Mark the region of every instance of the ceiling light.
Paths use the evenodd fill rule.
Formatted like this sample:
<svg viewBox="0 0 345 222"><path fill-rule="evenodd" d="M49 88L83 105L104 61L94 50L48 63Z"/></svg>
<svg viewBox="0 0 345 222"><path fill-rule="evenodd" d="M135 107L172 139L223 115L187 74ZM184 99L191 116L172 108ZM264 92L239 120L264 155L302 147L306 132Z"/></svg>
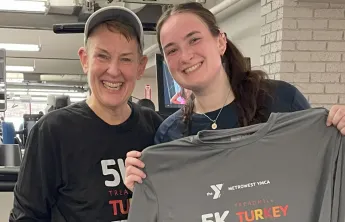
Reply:
<svg viewBox="0 0 345 222"><path fill-rule="evenodd" d="M6 78L6 82L9 83L19 83L23 82L23 79L12 79Z"/></svg>
<svg viewBox="0 0 345 222"><path fill-rule="evenodd" d="M23 73L16 73L12 72L10 73L6 73L6 79L22 79L23 81L24 75Z"/></svg>
<svg viewBox="0 0 345 222"><path fill-rule="evenodd" d="M39 45L33 44L16 44L0 43L0 48L2 48L8 51L27 51L36 52L40 51L41 47Z"/></svg>
<svg viewBox="0 0 345 222"><path fill-rule="evenodd" d="M45 97L33 96L26 94L22 94L22 95L14 93L12 97L10 98L13 100L19 100L23 102L40 102L45 103L47 102L47 98ZM70 97L70 101L73 102L78 102L86 99L84 98L80 98Z"/></svg>
<svg viewBox="0 0 345 222"><path fill-rule="evenodd" d="M32 66L6 66L6 71L9 72L32 72L34 71L34 67Z"/></svg>
<svg viewBox="0 0 345 222"><path fill-rule="evenodd" d="M24 74L22 73L6 73L6 83L19 83L23 82L24 79L23 78Z"/></svg>
<svg viewBox="0 0 345 222"><path fill-rule="evenodd" d="M50 92L35 92L29 91L29 94L35 96L46 95L50 95L48 94L52 95L61 96L63 95L78 98L76 97L87 98L85 97L87 96L82 93L66 93Z"/></svg>
<svg viewBox="0 0 345 222"><path fill-rule="evenodd" d="M2 1L0 5L0 10L11 11L17 11L36 12L45 12L47 8L46 7L45 2L41 1L21 1L9 0L5 0L7 1Z"/></svg>
<svg viewBox="0 0 345 222"><path fill-rule="evenodd" d="M6 90L8 92L16 91L25 92L29 90L27 89L19 89L7 87Z"/></svg>
<svg viewBox="0 0 345 222"><path fill-rule="evenodd" d="M75 98L86 98L86 95L83 93L71 93L63 94L61 93L41 92L26 90L21 90L15 89L17 90L11 89L6 91L13 93L17 95L25 95L27 94L33 96L45 96L45 97L49 95L53 95L60 96L64 95ZM10 82L20 82L20 79L11 79L12 81Z"/></svg>

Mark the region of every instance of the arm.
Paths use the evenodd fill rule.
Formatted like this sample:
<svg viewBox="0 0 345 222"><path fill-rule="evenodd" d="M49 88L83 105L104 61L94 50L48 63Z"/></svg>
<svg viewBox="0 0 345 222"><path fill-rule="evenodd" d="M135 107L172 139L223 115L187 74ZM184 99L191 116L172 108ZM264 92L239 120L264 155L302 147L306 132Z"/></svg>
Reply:
<svg viewBox="0 0 345 222"><path fill-rule="evenodd" d="M180 91L179 93L178 91L170 100L171 103L174 104L181 104L178 100L178 99L181 95Z"/></svg>
<svg viewBox="0 0 345 222"><path fill-rule="evenodd" d="M163 122L163 118L158 114L155 112L154 113L152 118L153 120L153 124L155 128L155 131L157 131L159 127L162 123Z"/></svg>
<svg viewBox="0 0 345 222"><path fill-rule="evenodd" d="M171 115L163 121L163 122L159 127L156 133L154 140L154 144L158 144L167 142L183 137L180 124L182 117L182 111L180 110Z"/></svg>
<svg viewBox="0 0 345 222"><path fill-rule="evenodd" d="M156 195L153 186L148 178L141 184L137 184L135 185L132 199L128 216L128 218L127 222L154 222L158 221L158 203Z"/></svg>
<svg viewBox="0 0 345 222"><path fill-rule="evenodd" d="M17 183L14 189L14 202L12 212L11 210L9 222L17 222L21 221L30 222L36 222L51 221L51 207L55 204L57 192L57 188L60 181L61 174L59 166L60 162L58 157L59 155L56 149L58 142L54 141L50 126L45 118L43 121L37 123L30 132L23 161L21 165Z"/></svg>
<svg viewBox="0 0 345 222"><path fill-rule="evenodd" d="M158 127L158 130L155 135L154 140L154 144L159 144L163 142L163 134L159 129Z"/></svg>
<svg viewBox="0 0 345 222"><path fill-rule="evenodd" d="M333 125L337 127L337 129L343 134L341 135L345 135L345 105L333 105L330 110L329 115L327 119L326 125L329 126ZM312 108L306 99L298 89L296 89L295 95L293 101L291 105L290 111L297 111Z"/></svg>

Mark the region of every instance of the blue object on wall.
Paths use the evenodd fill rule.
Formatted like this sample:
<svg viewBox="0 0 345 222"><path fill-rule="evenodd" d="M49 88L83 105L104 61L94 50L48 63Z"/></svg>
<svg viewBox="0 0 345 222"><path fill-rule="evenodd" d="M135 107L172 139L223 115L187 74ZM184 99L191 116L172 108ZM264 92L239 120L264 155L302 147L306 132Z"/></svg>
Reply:
<svg viewBox="0 0 345 222"><path fill-rule="evenodd" d="M15 130L14 126L12 122L2 122L2 128L3 140L3 144L14 144Z"/></svg>

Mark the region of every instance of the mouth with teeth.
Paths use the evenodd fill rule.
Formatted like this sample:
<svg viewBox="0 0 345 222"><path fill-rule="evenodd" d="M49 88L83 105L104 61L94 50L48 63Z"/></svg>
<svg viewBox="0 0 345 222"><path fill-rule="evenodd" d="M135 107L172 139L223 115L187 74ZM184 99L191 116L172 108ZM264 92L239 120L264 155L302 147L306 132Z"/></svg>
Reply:
<svg viewBox="0 0 345 222"><path fill-rule="evenodd" d="M200 62L190 67L183 70L184 73L186 74L196 71L199 67L200 69L200 67L203 63L204 62Z"/></svg>
<svg viewBox="0 0 345 222"><path fill-rule="evenodd" d="M110 90L112 90L116 91L120 90L123 84L124 83L117 83L119 82L115 83L106 81L102 81L104 87Z"/></svg>

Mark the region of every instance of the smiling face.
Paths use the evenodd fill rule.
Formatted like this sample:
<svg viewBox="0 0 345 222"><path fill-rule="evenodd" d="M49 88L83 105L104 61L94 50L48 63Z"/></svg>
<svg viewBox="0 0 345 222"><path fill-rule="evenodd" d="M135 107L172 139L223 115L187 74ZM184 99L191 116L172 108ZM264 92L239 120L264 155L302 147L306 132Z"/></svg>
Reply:
<svg viewBox="0 0 345 222"><path fill-rule="evenodd" d="M88 76L88 80L92 93L90 97L91 100L99 105L112 109L122 105L126 105L128 100L134 89L136 81L140 78L144 71L148 59L140 54L138 48L138 43L135 38L128 38L113 28L106 25L100 25L93 31L88 40L87 47L79 49L79 54L84 71Z"/></svg>
<svg viewBox="0 0 345 222"><path fill-rule="evenodd" d="M164 23L160 31L160 42L170 71L174 79L183 87L195 91L207 88L209 84L215 81L218 77L222 67L221 58L226 48L226 40L218 36L214 37L209 30L206 24L195 14L187 12L177 13L169 17Z"/></svg>

